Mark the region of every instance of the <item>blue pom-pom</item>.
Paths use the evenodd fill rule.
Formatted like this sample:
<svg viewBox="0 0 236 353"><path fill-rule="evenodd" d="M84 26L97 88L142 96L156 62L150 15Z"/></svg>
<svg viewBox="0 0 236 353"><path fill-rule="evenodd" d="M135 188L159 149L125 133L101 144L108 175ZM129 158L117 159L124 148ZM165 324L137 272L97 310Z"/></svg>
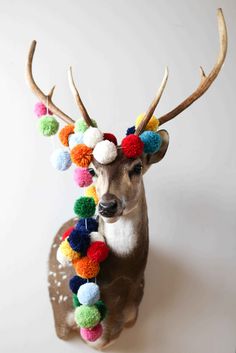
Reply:
<svg viewBox="0 0 236 353"><path fill-rule="evenodd" d="M144 131L140 136L140 138L144 144L144 153L153 153L157 152L160 148L162 143L162 139L160 135L158 133L151 131Z"/></svg>
<svg viewBox="0 0 236 353"><path fill-rule="evenodd" d="M71 165L72 164L70 156L70 154L68 151L61 149L58 149L54 150L51 156L51 162L54 168L60 171L64 171L68 169Z"/></svg>
<svg viewBox="0 0 236 353"><path fill-rule="evenodd" d="M82 285L86 283L87 283L87 279L85 279L75 275L75 276L72 277L69 282L69 286L71 290L74 294L77 294L78 290L80 287Z"/></svg>
<svg viewBox="0 0 236 353"><path fill-rule="evenodd" d="M72 149L77 145L80 144L84 143L83 142L83 133L79 132L72 134L69 135L68 143L69 141L69 148Z"/></svg>
<svg viewBox="0 0 236 353"><path fill-rule="evenodd" d="M126 132L126 136L131 135L129 134L134 134L135 132L135 126L131 126L133 127L128 128Z"/></svg>
<svg viewBox="0 0 236 353"><path fill-rule="evenodd" d="M75 229L82 233L85 232L89 232L89 233L93 232L97 232L98 230L98 222L93 218L83 218L79 220L75 227Z"/></svg>
<svg viewBox="0 0 236 353"><path fill-rule="evenodd" d="M100 291L98 285L94 283L90 282L84 284L79 287L77 295L79 302L83 305L94 305L100 298Z"/></svg>
<svg viewBox="0 0 236 353"><path fill-rule="evenodd" d="M73 229L68 238L68 241L71 247L74 251L78 252L83 256L85 256L88 248L90 244L90 238L89 233L88 231L80 232L77 229Z"/></svg>

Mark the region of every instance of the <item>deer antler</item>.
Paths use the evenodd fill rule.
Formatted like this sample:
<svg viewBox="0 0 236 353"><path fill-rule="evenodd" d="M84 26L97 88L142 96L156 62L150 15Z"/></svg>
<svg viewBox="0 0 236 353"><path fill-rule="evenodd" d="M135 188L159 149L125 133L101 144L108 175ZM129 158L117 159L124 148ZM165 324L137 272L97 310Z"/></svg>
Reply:
<svg viewBox="0 0 236 353"><path fill-rule="evenodd" d="M202 67L200 67L201 79L200 83L197 89L188 97L181 103L171 111L164 115L159 118L159 126L174 118L188 107L195 101L204 94L211 85L218 75L224 62L226 56L227 48L227 30L225 21L223 13L221 7L217 11L218 26L219 36L220 48L218 57L216 63L210 73L206 75Z"/></svg>
<svg viewBox="0 0 236 353"><path fill-rule="evenodd" d="M141 122L137 128L135 132L135 135L139 135L144 131L145 127L151 118L159 102L166 85L168 78L168 68L166 67L165 69L164 76L159 89L156 95L156 96L148 109L148 110L144 116L143 120Z"/></svg>
<svg viewBox="0 0 236 353"><path fill-rule="evenodd" d="M55 87L55 86L52 88L48 95L44 94L42 90L38 87L34 79L32 71L32 66L33 58L37 42L34 40L31 45L28 56L26 70L26 75L28 83L33 93L57 116L67 123L69 124L73 124L74 120L72 119L57 107L52 101L52 97Z"/></svg>
<svg viewBox="0 0 236 353"><path fill-rule="evenodd" d="M82 101L77 88L75 84L72 72L72 67L70 67L68 71L68 75L69 83L72 93L79 108L84 119L88 126L93 126L93 123L90 117L89 116L87 111Z"/></svg>

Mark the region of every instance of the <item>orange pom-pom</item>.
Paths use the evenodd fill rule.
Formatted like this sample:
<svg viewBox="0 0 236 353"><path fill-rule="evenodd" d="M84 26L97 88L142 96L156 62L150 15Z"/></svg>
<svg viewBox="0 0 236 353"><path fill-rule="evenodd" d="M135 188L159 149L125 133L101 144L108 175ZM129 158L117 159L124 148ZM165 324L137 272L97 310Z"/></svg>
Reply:
<svg viewBox="0 0 236 353"><path fill-rule="evenodd" d="M78 166L83 168L87 168L91 162L92 158L92 149L83 144L80 144L76 146L71 150L71 158L72 162L76 164Z"/></svg>
<svg viewBox="0 0 236 353"><path fill-rule="evenodd" d="M69 146L68 139L69 139L69 135L73 133L74 133L74 125L70 124L71 125L67 125L62 128L59 133L59 138L61 142L64 146Z"/></svg>
<svg viewBox="0 0 236 353"><path fill-rule="evenodd" d="M77 275L81 277L86 279L90 279L96 277L100 269L100 267L98 263L85 256L80 259L76 260L73 261L73 265Z"/></svg>

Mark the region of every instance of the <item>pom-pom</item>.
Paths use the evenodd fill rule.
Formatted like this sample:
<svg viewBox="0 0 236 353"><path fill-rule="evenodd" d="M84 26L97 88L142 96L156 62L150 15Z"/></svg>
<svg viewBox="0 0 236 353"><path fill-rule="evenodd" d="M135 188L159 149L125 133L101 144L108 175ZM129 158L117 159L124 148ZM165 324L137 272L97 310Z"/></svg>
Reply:
<svg viewBox="0 0 236 353"><path fill-rule="evenodd" d="M77 133L70 134L68 140L69 144L69 148L72 149L77 145L80 144L84 143L83 142L83 133L79 132Z"/></svg>
<svg viewBox="0 0 236 353"><path fill-rule="evenodd" d="M70 227L63 233L62 237L62 241L64 241L70 234L74 228L73 226L71 227Z"/></svg>
<svg viewBox="0 0 236 353"><path fill-rule="evenodd" d="M114 143L116 146L117 144L117 140L115 136L111 133L104 133L103 135L103 139L106 140L107 140Z"/></svg>
<svg viewBox="0 0 236 353"><path fill-rule="evenodd" d="M106 140L99 142L95 147L93 151L94 158L100 163L103 164L108 164L112 162L116 159L117 155L117 149L114 143L107 140Z"/></svg>
<svg viewBox="0 0 236 353"><path fill-rule="evenodd" d="M64 146L69 146L69 137L72 133L73 135L74 129L74 125L70 124L69 124L65 126L60 130L59 134L59 138L61 142Z"/></svg>
<svg viewBox="0 0 236 353"><path fill-rule="evenodd" d="M80 132L84 133L89 127L83 118L79 118L75 123L75 127L74 131L76 132ZM93 126L96 127L97 127L97 125L96 121L92 119Z"/></svg>
<svg viewBox="0 0 236 353"><path fill-rule="evenodd" d="M90 279L97 276L98 273L100 269L99 263L95 262L86 256L73 262L73 265L78 276L82 277L83 278Z"/></svg>
<svg viewBox="0 0 236 353"><path fill-rule="evenodd" d="M142 154L144 145L139 136L132 134L130 134L123 139L121 145L123 153L127 158L134 158L138 157Z"/></svg>
<svg viewBox="0 0 236 353"><path fill-rule="evenodd" d="M77 185L81 187L86 187L92 184L93 180L92 176L88 169L77 167L74 171L74 179Z"/></svg>
<svg viewBox="0 0 236 353"><path fill-rule="evenodd" d="M149 153L151 154L156 152L160 149L162 141L161 137L158 133L151 131L145 131L140 135L140 139L143 141L144 145L144 151L145 153Z"/></svg>
<svg viewBox="0 0 236 353"><path fill-rule="evenodd" d="M47 114L52 115L53 113L49 110L47 108L44 104L45 103L39 102L38 101L35 105L34 109L34 113L35 113L37 117L40 117Z"/></svg>
<svg viewBox="0 0 236 353"><path fill-rule="evenodd" d="M90 329L88 328L80 328L80 332L81 336L85 341L92 342L96 341L96 340L102 336L103 330L102 326L103 325L99 324L94 327Z"/></svg>
<svg viewBox="0 0 236 353"><path fill-rule="evenodd" d="M91 259L97 262L101 262L105 260L107 257L109 253L109 249L105 242L99 241L94 241L89 247L87 252L87 256Z"/></svg>
<svg viewBox="0 0 236 353"><path fill-rule="evenodd" d="M92 149L83 144L78 144L80 145L76 145L71 151L71 158L72 162L79 166L83 168L87 168L91 162L92 158Z"/></svg>
<svg viewBox="0 0 236 353"><path fill-rule="evenodd" d="M107 313L107 307L103 301L101 300L99 300L95 305L99 311L101 316L101 320L100 318L101 321L106 317Z"/></svg>
<svg viewBox="0 0 236 353"><path fill-rule="evenodd" d="M64 267L68 266L70 263L69 259L63 254L60 248L60 246L57 250L56 257L58 262Z"/></svg>
<svg viewBox="0 0 236 353"><path fill-rule="evenodd" d="M70 246L75 252L79 252L81 255L85 255L90 244L90 238L88 232L79 233L81 232L77 231L79 230L73 229L69 236L67 240L70 245Z"/></svg>
<svg viewBox="0 0 236 353"><path fill-rule="evenodd" d="M96 283L90 282L89 282L80 286L77 294L79 302L83 305L94 305L100 298L100 292L99 287Z"/></svg>
<svg viewBox="0 0 236 353"><path fill-rule="evenodd" d="M94 127L89 127L85 132L83 138L83 143L87 146L91 148L94 148L97 143L103 140L103 134L98 128Z"/></svg>
<svg viewBox="0 0 236 353"><path fill-rule="evenodd" d="M77 293L80 286L88 282L87 281L87 280L78 276L74 276L70 279L69 284L70 289L77 297Z"/></svg>
<svg viewBox="0 0 236 353"><path fill-rule="evenodd" d="M80 254L72 249L66 238L64 241L62 241L59 247L60 250L63 255L67 257L69 261L75 260L80 258Z"/></svg>
<svg viewBox="0 0 236 353"><path fill-rule="evenodd" d="M126 132L126 136L131 135L129 134L134 134L135 132L135 126L131 126L133 127L128 128Z"/></svg>
<svg viewBox="0 0 236 353"><path fill-rule="evenodd" d="M82 218L88 218L93 216L95 212L96 206L94 199L91 197L79 197L81 198L77 199L74 205L74 210L75 214Z"/></svg>
<svg viewBox="0 0 236 353"><path fill-rule="evenodd" d="M71 165L72 164L70 156L70 153L67 151L59 148L55 150L54 150L51 156L51 163L54 168L60 171L64 171L68 169Z"/></svg>
<svg viewBox="0 0 236 353"><path fill-rule="evenodd" d="M81 305L81 304L78 299L77 295L73 293L72 296L72 303L74 308L75 308Z"/></svg>
<svg viewBox="0 0 236 353"><path fill-rule="evenodd" d="M59 124L56 119L53 116L47 115L39 119L38 124L39 131L45 136L51 136L56 134L59 128Z"/></svg>
<svg viewBox="0 0 236 353"><path fill-rule="evenodd" d="M97 232L98 228L98 222L93 218L83 218L79 220L75 227L75 229L82 233L86 232L90 233L93 232Z"/></svg>
<svg viewBox="0 0 236 353"><path fill-rule="evenodd" d="M75 310L75 320L78 326L84 328L91 328L95 326L99 323L101 317L99 311L96 306L92 305L94 306L80 305L82 306L78 306Z"/></svg>
<svg viewBox="0 0 236 353"><path fill-rule="evenodd" d="M90 233L90 241L91 243L99 241L102 242L106 241L105 240L102 234L96 231L94 231Z"/></svg>
<svg viewBox="0 0 236 353"><path fill-rule="evenodd" d="M99 200L98 197L96 190L96 187L93 185L89 186L85 191L85 196L90 197L92 197L93 198L96 205L97 205Z"/></svg>
<svg viewBox="0 0 236 353"><path fill-rule="evenodd" d="M156 131L159 125L159 120L154 116L153 115L145 127L145 130L154 131ZM137 128L143 119L145 114L142 114L138 116L135 123L136 128Z"/></svg>

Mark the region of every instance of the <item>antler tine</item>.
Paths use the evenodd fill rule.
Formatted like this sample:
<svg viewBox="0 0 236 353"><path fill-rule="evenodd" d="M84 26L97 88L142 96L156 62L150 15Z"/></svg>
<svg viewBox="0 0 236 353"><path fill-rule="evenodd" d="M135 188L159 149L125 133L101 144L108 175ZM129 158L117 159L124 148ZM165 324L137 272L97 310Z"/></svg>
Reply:
<svg viewBox="0 0 236 353"><path fill-rule="evenodd" d="M77 88L75 84L72 71L72 67L70 67L68 71L68 77L69 83L72 93L79 108L84 119L88 126L93 126L93 123L90 117L89 116L87 111L84 105L80 96Z"/></svg>
<svg viewBox="0 0 236 353"><path fill-rule="evenodd" d="M168 71L168 67L165 68L164 76L159 89L154 99L145 115L143 119L137 128L135 132L135 135L139 135L144 131L145 127L148 123L152 116L159 102L166 85L168 78L169 73Z"/></svg>
<svg viewBox="0 0 236 353"><path fill-rule="evenodd" d="M26 75L27 81L33 93L46 105L47 105L50 110L57 116L65 122L71 124L75 123L73 119L72 119L57 107L52 101L52 97L55 87L56 86L53 87L48 95L45 95L41 89L39 88L34 79L32 71L32 64L35 51L37 42L34 40L31 45L29 50L26 68Z"/></svg>
<svg viewBox="0 0 236 353"><path fill-rule="evenodd" d="M220 48L218 56L216 63L211 71L209 75L205 75L204 70L200 66L201 76L201 80L199 85L197 89L188 97L181 103L171 111L164 115L159 118L159 126L174 118L188 107L195 101L204 94L211 85L218 75L221 69L225 59L227 51L227 30L225 21L222 9L220 7L217 11L218 26L219 36Z"/></svg>

